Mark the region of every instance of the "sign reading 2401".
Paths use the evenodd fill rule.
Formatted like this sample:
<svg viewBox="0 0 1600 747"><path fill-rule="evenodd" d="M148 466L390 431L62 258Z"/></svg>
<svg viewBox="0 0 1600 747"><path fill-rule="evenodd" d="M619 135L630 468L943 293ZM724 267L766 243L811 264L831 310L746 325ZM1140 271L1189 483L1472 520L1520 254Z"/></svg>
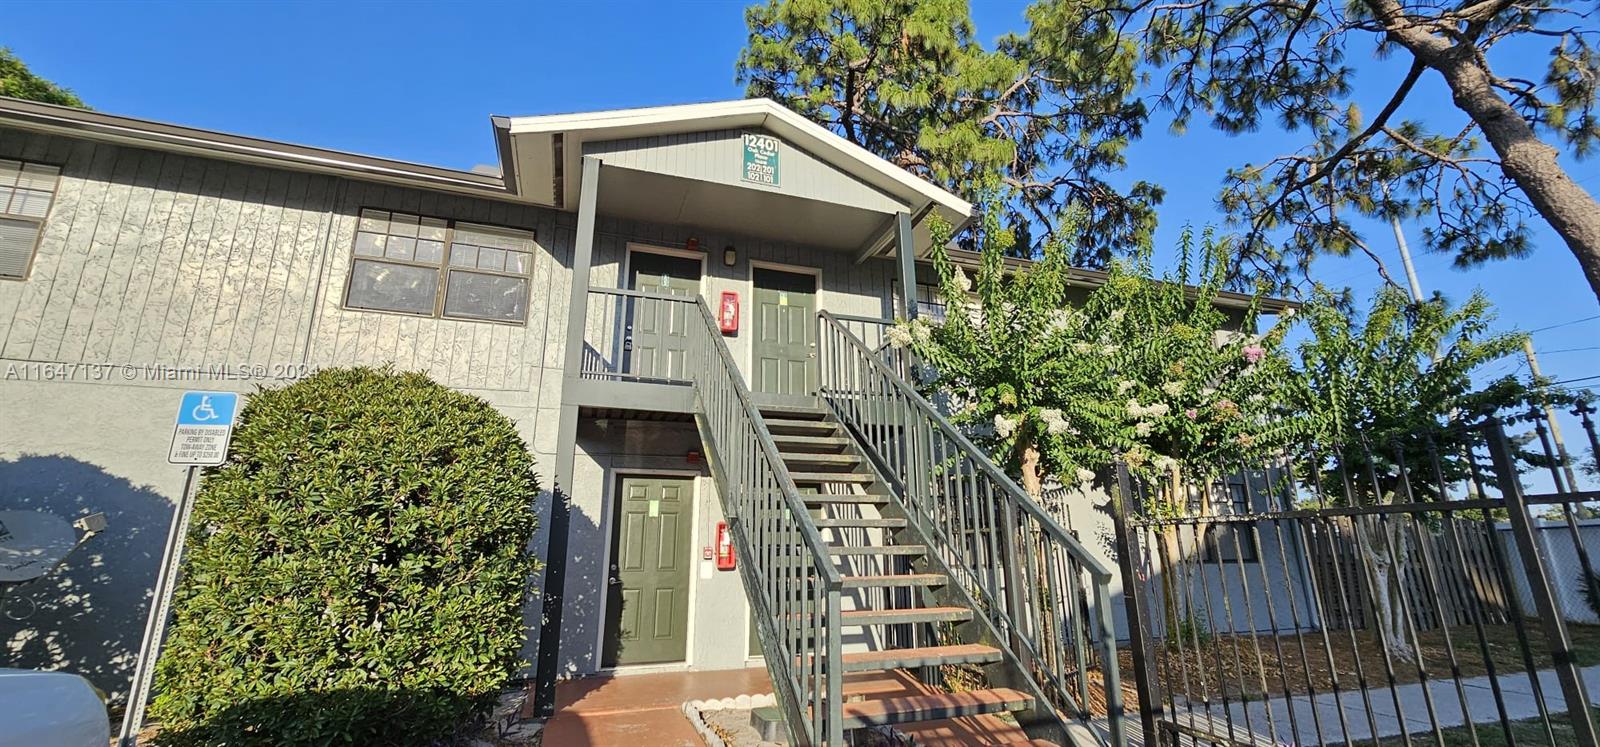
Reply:
<svg viewBox="0 0 1600 747"><path fill-rule="evenodd" d="M773 136L756 133L744 133L743 138L743 164L741 180L771 186L779 186L779 153L780 141Z"/></svg>

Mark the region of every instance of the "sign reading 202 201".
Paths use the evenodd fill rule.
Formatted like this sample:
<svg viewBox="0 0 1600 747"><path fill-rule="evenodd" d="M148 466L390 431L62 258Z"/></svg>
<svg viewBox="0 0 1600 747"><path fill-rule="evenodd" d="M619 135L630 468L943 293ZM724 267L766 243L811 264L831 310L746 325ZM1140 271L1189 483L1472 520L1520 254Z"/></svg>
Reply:
<svg viewBox="0 0 1600 747"><path fill-rule="evenodd" d="M779 186L779 140L773 136L755 133L744 133L743 138L743 158L741 180L771 186Z"/></svg>

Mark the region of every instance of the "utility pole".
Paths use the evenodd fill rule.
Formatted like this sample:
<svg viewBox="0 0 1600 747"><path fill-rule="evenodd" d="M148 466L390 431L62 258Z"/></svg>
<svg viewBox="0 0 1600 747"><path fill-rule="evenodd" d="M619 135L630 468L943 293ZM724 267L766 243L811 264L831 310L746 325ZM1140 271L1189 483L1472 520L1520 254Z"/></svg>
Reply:
<svg viewBox="0 0 1600 747"><path fill-rule="evenodd" d="M1556 449L1558 457L1562 464L1568 490L1576 490L1577 483L1554 410L1543 395L1541 386L1540 403ZM1391 217L1391 225L1408 282L1413 302L1422 301L1422 292L1403 230L1398 218ZM1536 382L1542 377L1531 338L1523 337L1523 350L1529 366L1531 374ZM1433 356L1436 361L1438 353L1436 349Z"/></svg>
<svg viewBox="0 0 1600 747"><path fill-rule="evenodd" d="M1398 218L1391 217L1391 224L1407 278L1411 295L1414 302L1420 303L1422 299L1422 292L1409 250L1407 241Z"/></svg>
<svg viewBox="0 0 1600 747"><path fill-rule="evenodd" d="M1541 385L1540 404L1545 414L1558 457L1561 461L1569 492L1577 490L1577 483L1571 460L1565 448L1561 431L1555 416L1554 410L1543 393L1543 388ZM1523 341L1523 349L1533 378L1537 383L1542 377L1531 338L1524 336Z"/></svg>

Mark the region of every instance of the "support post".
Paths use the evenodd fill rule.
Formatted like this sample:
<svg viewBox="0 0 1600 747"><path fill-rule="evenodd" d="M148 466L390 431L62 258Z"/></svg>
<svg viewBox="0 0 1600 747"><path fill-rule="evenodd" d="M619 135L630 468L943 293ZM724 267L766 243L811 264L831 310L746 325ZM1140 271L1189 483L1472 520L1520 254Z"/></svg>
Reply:
<svg viewBox="0 0 1600 747"><path fill-rule="evenodd" d="M543 607L533 696L535 716L549 718L555 711L555 686L560 664L559 653L565 585L578 418L578 405L564 402L560 410L548 540L546 544L545 575L542 587ZM581 375L583 344L593 250L600 161L587 156L582 159L582 173L573 259L564 364L563 399Z"/></svg>
<svg viewBox="0 0 1600 747"><path fill-rule="evenodd" d="M1567 718L1573 729L1577 744L1595 745L1600 743L1590 709L1585 686L1574 658L1563 612L1553 592L1522 490L1502 424L1497 418L1490 418L1486 425L1490 454L1521 559L1525 576L1538 613L1567 708Z"/></svg>
<svg viewBox="0 0 1600 747"><path fill-rule="evenodd" d="M1139 700L1139 716L1145 745L1155 745L1161 743L1157 725L1162 709L1155 673L1151 665L1154 659L1146 626L1149 620L1143 585L1138 580L1135 554L1138 543L1138 529L1132 526L1131 502L1133 498L1132 481L1125 465L1118 463L1115 469L1116 493L1113 499L1115 546L1120 571L1136 690Z"/></svg>
<svg viewBox="0 0 1600 747"><path fill-rule="evenodd" d="M909 322L917 316L915 252L914 233L911 215L905 211L896 214L896 246L899 269L901 307L898 316Z"/></svg>

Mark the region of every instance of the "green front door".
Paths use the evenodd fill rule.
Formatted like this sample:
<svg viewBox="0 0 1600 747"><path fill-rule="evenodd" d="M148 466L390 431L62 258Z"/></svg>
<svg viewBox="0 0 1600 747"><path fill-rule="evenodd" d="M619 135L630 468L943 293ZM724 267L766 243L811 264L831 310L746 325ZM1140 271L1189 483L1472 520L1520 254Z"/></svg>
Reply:
<svg viewBox="0 0 1600 747"><path fill-rule="evenodd" d="M683 661L686 655L689 588L692 550L690 540L693 489L691 479L623 477L616 504L607 611L607 624L602 660L604 666L629 665Z"/></svg>
<svg viewBox="0 0 1600 747"><path fill-rule="evenodd" d="M628 348L624 371L640 378L686 380L685 366L688 346L688 325L697 321L694 315L699 313L694 305L641 298L629 300L628 309ZM630 287L635 290L694 299L699 296L701 263L696 259L634 251L629 258Z"/></svg>
<svg viewBox="0 0 1600 747"><path fill-rule="evenodd" d="M815 391L816 369L815 350L816 276L757 267L753 270L754 292L754 361L756 392L784 395L810 395Z"/></svg>

